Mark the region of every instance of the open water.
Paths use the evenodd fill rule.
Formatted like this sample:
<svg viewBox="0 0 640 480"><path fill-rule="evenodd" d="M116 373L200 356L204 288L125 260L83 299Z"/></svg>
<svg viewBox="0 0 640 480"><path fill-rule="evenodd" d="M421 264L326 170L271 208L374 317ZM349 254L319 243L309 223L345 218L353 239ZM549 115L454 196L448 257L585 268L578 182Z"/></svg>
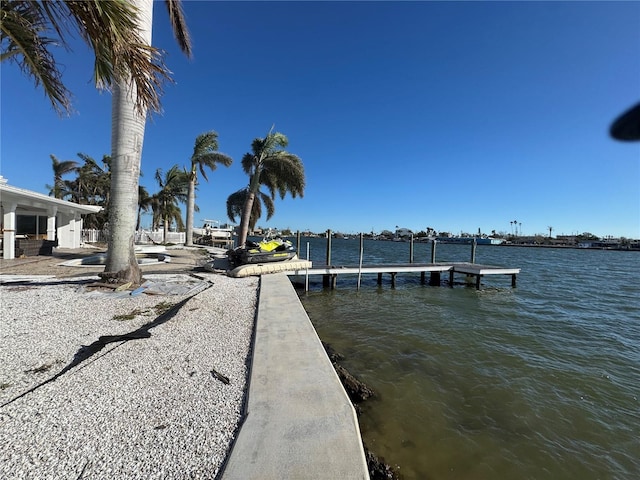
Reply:
<svg viewBox="0 0 640 480"><path fill-rule="evenodd" d="M512 290L509 276L484 277L481 291L461 283L453 288L420 285L420 274L398 274L396 289L391 289L388 275L378 287L375 275L364 276L359 292L356 288L357 276L338 277L337 290L323 289L318 276L308 293L300 292L302 302L321 338L346 357L342 364L377 391L377 397L364 403L360 423L364 442L391 465L398 465L405 479L640 479L640 252L529 248L479 245L476 252L476 263L522 268L517 287ZM409 262L409 243L364 241L364 264ZM359 240L332 240L332 264L358 264ZM437 244L437 261L470 261L471 246ZM302 257L308 243L314 263L325 264L326 239L302 239ZM430 244L415 244L414 262L430 262Z"/></svg>

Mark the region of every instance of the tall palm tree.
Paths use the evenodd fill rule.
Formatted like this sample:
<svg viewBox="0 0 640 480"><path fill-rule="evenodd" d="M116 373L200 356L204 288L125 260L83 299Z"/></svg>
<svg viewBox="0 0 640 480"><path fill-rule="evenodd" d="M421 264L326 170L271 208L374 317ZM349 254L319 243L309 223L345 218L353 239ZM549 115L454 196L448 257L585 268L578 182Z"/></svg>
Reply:
<svg viewBox="0 0 640 480"><path fill-rule="evenodd" d="M179 229L184 229L184 224L178 202L186 203L187 197L189 178L189 174L175 165L167 171L164 175L161 169L157 169L155 176L160 189L154 196L154 223L158 224L161 219L164 225L164 238L165 244L168 234L169 225L175 221Z"/></svg>
<svg viewBox="0 0 640 480"><path fill-rule="evenodd" d="M257 194L264 202L265 198L275 199L276 192L283 199L288 191L294 199L298 195L302 197L304 193L305 181L304 167L299 157L284 150L288 144L288 139L283 133L273 132L273 126L265 138L255 138L252 143L252 152L245 154L242 159L243 170L249 175L249 186L231 195L227 201L227 212L231 220L235 222L235 214L239 211L232 206L237 205L239 200L244 194L244 202L242 208L240 229L238 243L244 246L250 226L255 224L257 211L254 206ZM271 192L269 197L259 191L260 186L264 186ZM273 213L273 202L267 205L268 219Z"/></svg>
<svg viewBox="0 0 640 480"><path fill-rule="evenodd" d="M114 83L112 102L112 181L110 217L111 237L108 247L105 270L100 276L106 281L116 283L131 282L138 285L142 279L141 272L134 254L135 227L137 218L138 190L142 147L146 120L146 110L145 105L140 106L138 97L139 91L127 77L121 77ZM190 42L179 0L166 0L175 35L181 48L188 56L191 52ZM151 44L153 0L132 0L138 11L137 31L147 47Z"/></svg>
<svg viewBox="0 0 640 480"><path fill-rule="evenodd" d="M112 206L109 217L112 233L109 244L104 280L116 282L140 282L141 274L134 255L133 232L136 216L138 177L147 110L160 111L160 100L163 82L171 80L170 73L163 62L161 52L151 46L153 0L108 1L35 1L3 0L0 4L0 44L2 48L0 59L16 63L25 74L33 79L36 87L41 87L58 113L71 113L70 93L63 84L61 71L50 50L51 46L68 46L66 35L75 30L95 53L94 78L97 87L113 89L112 136ZM165 0L174 34L183 52L190 56L191 48L180 0Z"/></svg>
<svg viewBox="0 0 640 480"><path fill-rule="evenodd" d="M217 164L221 164L227 167L231 165L233 161L231 157L218 152L218 135L215 131L211 131L198 135L195 141L194 150L191 159L191 169L189 173L189 180L186 219L186 240L185 244L189 246L193 245L193 221L195 206L195 190L197 182L197 172L199 170L205 180L208 181L205 168L206 167L213 171L216 169Z"/></svg>
<svg viewBox="0 0 640 480"><path fill-rule="evenodd" d="M54 155L50 154L52 162L54 181L53 186L46 185L50 190L49 194L55 198L60 199L64 198L65 194L68 192L64 181L62 177L67 174L75 172L78 166L77 162L71 160L61 161Z"/></svg>

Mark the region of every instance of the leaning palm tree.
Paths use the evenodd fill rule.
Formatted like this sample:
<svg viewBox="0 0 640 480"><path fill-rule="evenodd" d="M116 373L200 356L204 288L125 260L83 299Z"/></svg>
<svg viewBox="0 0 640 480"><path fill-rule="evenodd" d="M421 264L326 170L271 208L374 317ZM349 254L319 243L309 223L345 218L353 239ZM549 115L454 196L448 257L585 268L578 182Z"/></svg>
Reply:
<svg viewBox="0 0 640 480"><path fill-rule="evenodd" d="M71 160L63 161L58 160L56 156L50 153L50 159L51 157L54 179L53 186L46 185L50 189L50 193L54 198L61 199L68 193L65 183L62 177L67 174L75 172L78 166L77 162Z"/></svg>
<svg viewBox="0 0 640 480"><path fill-rule="evenodd" d="M189 173L189 180L186 219L186 240L185 244L189 246L193 245L193 221L195 206L195 190L197 182L197 173L199 169L204 179L208 181L205 168L206 166L213 172L216 168L217 164L221 164L227 167L232 164L232 158L224 154L217 152L218 148L217 134L214 130L198 135L195 141L194 150L191 159L191 169Z"/></svg>
<svg viewBox="0 0 640 480"><path fill-rule="evenodd" d="M154 214L155 219L154 223L160 223L157 221L162 220L164 225L164 240L166 244L169 225L175 221L180 229L184 228L181 213L178 202L186 203L187 197L189 178L189 174L175 165L167 171L164 175L161 169L157 169L155 176L159 186L160 190L154 195L155 199L153 203L155 207Z"/></svg>
<svg viewBox="0 0 640 480"><path fill-rule="evenodd" d="M257 194L263 199L267 196L258 192L261 185L269 190L271 200L275 199L276 192L283 199L288 191L294 199L298 195L302 197L304 193L305 181L304 167L299 157L284 150L288 144L288 139L283 133L273 132L273 126L265 138L255 138L252 143L252 152L245 154L242 159L243 170L249 175L249 185L244 189L246 193L242 209L240 229L238 243L241 246L245 244L250 226L257 220L254 204ZM236 212L230 205L238 204L238 197L243 194L241 190L231 195L227 202L227 212L231 220L235 222L235 217L230 214ZM271 207L267 206L268 210L273 214L273 203Z"/></svg>

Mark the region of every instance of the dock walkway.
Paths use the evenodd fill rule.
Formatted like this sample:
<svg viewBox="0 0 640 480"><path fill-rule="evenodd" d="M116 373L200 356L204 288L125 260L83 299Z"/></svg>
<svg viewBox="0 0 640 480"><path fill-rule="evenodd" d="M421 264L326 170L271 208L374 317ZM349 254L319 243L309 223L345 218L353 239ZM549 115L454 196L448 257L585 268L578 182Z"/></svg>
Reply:
<svg viewBox="0 0 640 480"><path fill-rule="evenodd" d="M378 284L382 284L382 274L391 274L391 285L395 286L396 274L401 273L421 273L421 282L425 283L425 273L430 273L429 285L438 285L440 281L440 275L445 272L449 272L449 284L453 287L454 275L459 274L475 277L476 288L479 289L482 277L488 275L510 275L512 288L516 286L516 275L520 272L520 268L510 268L465 262L450 262L448 263L416 263L394 264L334 266L329 265L315 266L306 270L299 270L286 272L290 275L323 275L330 283L331 288L335 288L337 276L341 274L378 274Z"/></svg>

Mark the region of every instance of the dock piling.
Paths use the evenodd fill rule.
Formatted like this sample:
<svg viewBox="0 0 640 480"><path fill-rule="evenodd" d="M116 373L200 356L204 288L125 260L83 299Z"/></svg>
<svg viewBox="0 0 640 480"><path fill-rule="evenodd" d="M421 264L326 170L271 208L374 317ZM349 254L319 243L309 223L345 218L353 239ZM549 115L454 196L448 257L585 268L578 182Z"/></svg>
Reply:
<svg viewBox="0 0 640 480"><path fill-rule="evenodd" d="M360 242L359 263L359 268L358 277L357 288L359 291L360 287L361 279L361 275L363 259L363 252L364 240L363 233L360 233Z"/></svg>
<svg viewBox="0 0 640 480"><path fill-rule="evenodd" d="M331 266L331 231L332 230L328 229L326 235L327 235L326 258L326 265ZM323 278L323 286L327 288L330 284L330 275L324 275Z"/></svg>
<svg viewBox="0 0 640 480"><path fill-rule="evenodd" d="M414 238L413 234L411 234L410 239L409 258L409 263L413 263L414 261Z"/></svg>

